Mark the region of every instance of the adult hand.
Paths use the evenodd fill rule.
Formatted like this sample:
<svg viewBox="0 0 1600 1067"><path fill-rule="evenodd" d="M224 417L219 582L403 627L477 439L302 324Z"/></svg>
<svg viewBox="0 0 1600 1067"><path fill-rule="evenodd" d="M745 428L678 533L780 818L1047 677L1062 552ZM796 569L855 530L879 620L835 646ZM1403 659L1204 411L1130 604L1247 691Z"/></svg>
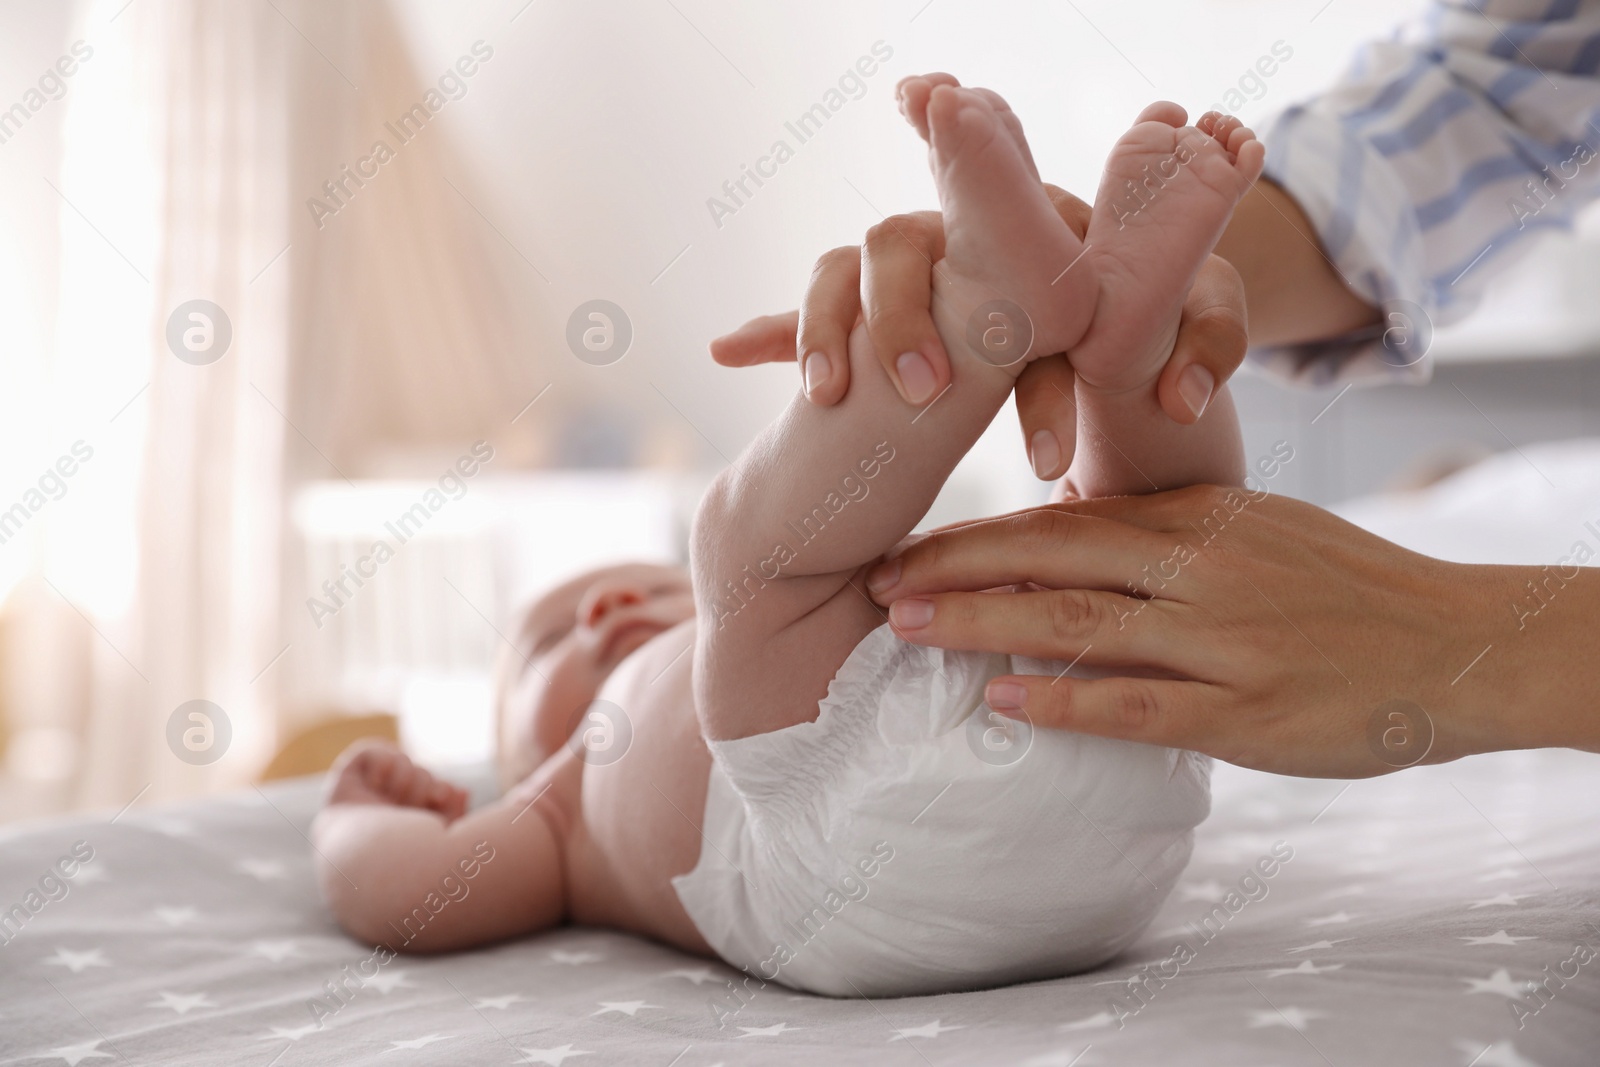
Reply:
<svg viewBox="0 0 1600 1067"><path fill-rule="evenodd" d="M1574 743L1542 732L1537 715L1523 714L1510 745L1497 718L1520 704L1518 682L1499 674L1519 637L1510 605L1526 599L1519 568L1473 567L1428 559L1373 536L1311 505L1275 496L1202 486L1147 496L1067 502L948 528L916 542L869 574L869 587L902 637L917 644L1024 655L1134 672L1134 677L1007 676L990 681L986 695L992 709L1049 727L1197 750L1243 766L1309 777L1365 777L1502 747ZM1500 657L1475 661L1493 643Z"/></svg>
<svg viewBox="0 0 1600 1067"><path fill-rule="evenodd" d="M932 267L945 253L941 215L928 211L892 216L869 229L864 245L835 248L818 259L800 310L755 319L711 343L712 358L727 367L800 360L808 398L818 405L832 406L845 396L850 385L846 341L855 323L863 317L881 364L903 398L918 407L937 396L950 381L949 359L930 317ZM1158 382L1158 401L1171 419L1185 426L1196 422L1217 389L1243 361L1247 342L1244 291L1239 275L1225 260L1213 255L1201 270L1186 301L1174 350ZM1071 369L1063 358L1045 358L1033 362L1016 383L1019 419L1037 475L1051 481L1064 473L1071 460L1076 418ZM1045 184L1059 214L1081 238L1087 228L1091 207L1070 193Z"/></svg>

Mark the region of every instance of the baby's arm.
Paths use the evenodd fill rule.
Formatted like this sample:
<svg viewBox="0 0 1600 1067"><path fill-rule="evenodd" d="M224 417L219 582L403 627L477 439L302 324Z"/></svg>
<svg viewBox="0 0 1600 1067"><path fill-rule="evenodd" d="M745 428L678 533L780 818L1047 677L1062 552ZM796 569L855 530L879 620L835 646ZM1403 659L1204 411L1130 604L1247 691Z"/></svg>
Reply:
<svg viewBox="0 0 1600 1067"><path fill-rule="evenodd" d="M399 952L451 951L536 931L560 923L565 912L562 854L544 805L531 803L549 775L538 774L491 805L451 820L449 806L425 797L417 807L417 791L390 787L389 783L408 775L428 775L391 746L367 745L346 753L334 771L330 802L316 817L312 830L318 880L337 921L352 937ZM457 811L464 805L464 795L454 801Z"/></svg>

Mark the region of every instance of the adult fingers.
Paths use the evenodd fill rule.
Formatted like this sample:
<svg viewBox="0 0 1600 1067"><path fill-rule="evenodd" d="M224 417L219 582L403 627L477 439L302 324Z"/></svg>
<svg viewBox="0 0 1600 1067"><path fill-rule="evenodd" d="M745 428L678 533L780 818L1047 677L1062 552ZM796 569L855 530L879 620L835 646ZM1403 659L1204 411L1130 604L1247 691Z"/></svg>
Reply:
<svg viewBox="0 0 1600 1067"><path fill-rule="evenodd" d="M1018 379L1015 392L1019 421L1032 466L1040 480L1053 480L1060 477L1070 465L1075 448L1076 410L1074 395L1075 376L1066 357L1046 356L1031 363ZM1080 239L1086 233L1092 209L1085 201L1058 187L1045 182L1044 188L1060 216Z"/></svg>
<svg viewBox="0 0 1600 1067"><path fill-rule="evenodd" d="M1175 610L1171 604L1096 590L1050 589L1002 592L950 593L897 599L890 607L889 620L897 635L916 644L1035 657L1105 667L1152 667L1186 675L1204 664L1194 643L1173 643L1162 613Z"/></svg>
<svg viewBox="0 0 1600 1067"><path fill-rule="evenodd" d="M1015 397L1018 417L1030 461L1036 476L1042 480L1055 480L1064 474L1074 456L1076 426L1075 375L1067 356L1053 355L1034 361L1023 370L1015 385Z"/></svg>
<svg viewBox="0 0 1600 1067"><path fill-rule="evenodd" d="M1171 419L1186 426L1198 422L1219 386L1230 378L1242 362L1249 347L1244 287L1238 272L1225 260L1212 254L1201 269L1184 305L1174 348L1157 384L1159 404Z"/></svg>
<svg viewBox="0 0 1600 1067"><path fill-rule="evenodd" d="M901 554L868 572L867 585L875 599L885 604L913 594L952 591L975 591L1028 582L1054 589L1069 588L1125 592L1130 582L1138 584L1146 567L1155 568L1172 557L1180 543L1174 536L1069 511L1076 503L1042 507L940 533L907 546Z"/></svg>
<svg viewBox="0 0 1600 1067"><path fill-rule="evenodd" d="M944 254L944 234L941 217L938 212L924 211L887 217L868 231L861 253L861 306L877 358L903 398L913 405L922 405L937 395L950 380L949 357L935 329L930 310L933 266Z"/></svg>
<svg viewBox="0 0 1600 1067"><path fill-rule="evenodd" d="M846 341L860 313L861 250L856 246L842 246L826 253L816 262L799 313L796 349L808 398L820 406L830 406L841 400L848 390L850 375Z"/></svg>
<svg viewBox="0 0 1600 1067"><path fill-rule="evenodd" d="M1209 684L1189 681L1122 677L1099 679L1016 675L996 677L987 684L986 700L992 710L1009 717L1024 718L1036 727L1064 729L1101 736L1180 748L1201 749L1211 743L1206 724L1211 718Z"/></svg>
<svg viewBox="0 0 1600 1067"><path fill-rule="evenodd" d="M723 366L742 367L771 362L790 361L796 359L796 346L799 311L795 310L776 315L761 316L750 320L731 332L710 341L710 352L715 362Z"/></svg>
<svg viewBox="0 0 1600 1067"><path fill-rule="evenodd" d="M1049 183L1044 183L1044 189L1061 217L1081 240L1085 237L1092 212L1091 205L1067 191Z"/></svg>

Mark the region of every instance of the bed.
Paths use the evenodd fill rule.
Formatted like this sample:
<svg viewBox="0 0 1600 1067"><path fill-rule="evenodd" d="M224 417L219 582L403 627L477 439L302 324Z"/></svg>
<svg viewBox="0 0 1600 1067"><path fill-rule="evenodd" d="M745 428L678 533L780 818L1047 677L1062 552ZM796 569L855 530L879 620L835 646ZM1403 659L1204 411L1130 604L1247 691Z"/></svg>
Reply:
<svg viewBox="0 0 1600 1067"><path fill-rule="evenodd" d="M0 834L0 909L10 911L66 856L75 875L0 944L0 1063L339 1064L651 1064L668 1067L752 1064L1215 1064L1432 1064L1480 1067L1543 1067L1600 1063L1600 756L1549 750L1495 754L1353 783L1291 779L1218 765L1212 817L1198 830L1194 862L1138 946L1112 965L1082 976L988 991L877 1002L799 996L773 984L735 999L731 969L612 932L574 928L466 955L386 960L340 934L317 901L306 835L321 783L310 777L201 802L16 826ZM1442 511L1471 522L1471 500L1492 503L1472 470L1425 496L1360 504L1345 513L1423 549ZM1502 457L1498 484L1547 478L1594 501L1596 463L1568 467L1562 454ZM1517 496L1524 519L1538 510Z"/></svg>

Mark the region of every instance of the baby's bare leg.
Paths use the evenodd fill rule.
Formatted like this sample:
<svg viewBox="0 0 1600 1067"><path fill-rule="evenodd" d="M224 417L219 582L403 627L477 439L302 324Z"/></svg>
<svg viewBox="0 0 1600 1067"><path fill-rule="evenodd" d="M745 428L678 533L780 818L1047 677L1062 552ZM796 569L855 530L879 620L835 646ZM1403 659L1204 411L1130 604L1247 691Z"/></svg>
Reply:
<svg viewBox="0 0 1600 1067"><path fill-rule="evenodd" d="M350 756L335 774L334 800L317 815L312 832L319 882L336 919L351 936L398 951L430 952L455 950L533 932L560 923L566 912L561 810L552 802L557 771L537 774L493 804L453 820L431 808L405 805L369 792L349 801L336 798L350 792ZM359 755L366 763L382 763L387 753L374 760L370 749ZM371 778L375 771L369 767L357 769Z"/></svg>

